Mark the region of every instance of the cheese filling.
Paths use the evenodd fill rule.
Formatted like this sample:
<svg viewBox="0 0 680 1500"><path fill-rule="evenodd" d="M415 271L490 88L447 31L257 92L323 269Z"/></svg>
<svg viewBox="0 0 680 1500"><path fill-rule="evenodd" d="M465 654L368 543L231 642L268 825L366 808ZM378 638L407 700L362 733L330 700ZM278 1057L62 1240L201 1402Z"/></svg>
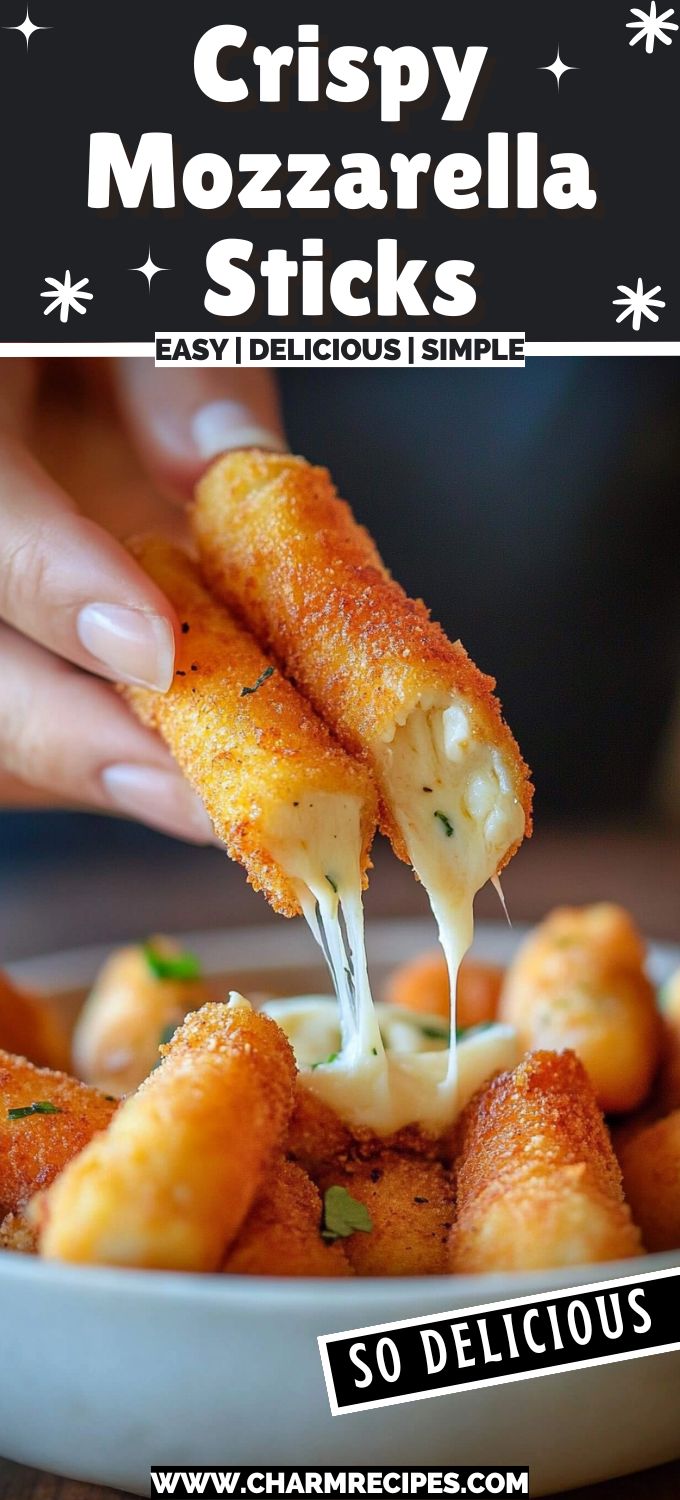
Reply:
<svg viewBox="0 0 680 1500"><path fill-rule="evenodd" d="M375 1013L383 1044L383 1054L349 1062L342 1050L337 1006L334 1001L317 995L266 1002L262 1008L279 1023L291 1042L304 1083L351 1125L372 1129L386 1135L416 1121L436 1133L446 1127L486 1080L499 1071L516 1067L522 1053L514 1027L497 1024L472 1028L457 1039L458 1085L454 1102L441 1090L448 1070L448 1028L441 1018L418 1015L390 1004L376 1003Z"/></svg>
<svg viewBox="0 0 680 1500"><path fill-rule="evenodd" d="M292 882L307 921L329 964L339 1005L334 1044L324 1053L317 1036L321 1013L315 1014L313 1050L321 1051L303 1079L345 1119L386 1134L415 1121L434 1131L451 1123L468 1096L466 1077L475 1078L474 1088L493 1072L517 1062L516 1045L505 1028L494 1027L456 1043L454 998L449 1032L440 1028L440 1045L426 1050L411 1045L385 1047L386 1018L373 1004L366 965L360 873L360 808L357 799L313 792L299 803L279 809L268 834L268 846ZM448 966L451 994L455 998L458 967L473 938L473 897L488 880L495 877L506 853L523 836L525 817L504 758L496 746L475 736L465 701L443 697L421 702L374 751L379 761L384 792L404 838L411 862L428 894Z"/></svg>

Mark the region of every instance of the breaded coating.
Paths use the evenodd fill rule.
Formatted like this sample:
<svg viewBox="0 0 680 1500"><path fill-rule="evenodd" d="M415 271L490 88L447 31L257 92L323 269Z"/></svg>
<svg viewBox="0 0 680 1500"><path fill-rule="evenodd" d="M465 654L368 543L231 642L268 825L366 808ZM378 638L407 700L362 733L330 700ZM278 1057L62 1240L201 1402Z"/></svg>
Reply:
<svg viewBox="0 0 680 1500"><path fill-rule="evenodd" d="M600 903L585 908L557 908L529 934L507 972L499 1007L499 1019L516 1027L523 1046L529 1049L573 1049L583 1062L603 1111L621 1114L637 1108L649 1094L660 1057L661 1029L654 990L644 970L645 952L643 941L628 913L616 905Z"/></svg>
<svg viewBox="0 0 680 1500"><path fill-rule="evenodd" d="M402 964L391 974L387 984L385 997L388 1002L420 1014L439 1016L448 1022L450 1007L450 989L447 965L442 953L434 949ZM466 957L459 970L456 998L456 1027L461 1030L495 1019L504 975L503 968Z"/></svg>
<svg viewBox="0 0 680 1500"><path fill-rule="evenodd" d="M90 1144L32 1208L40 1228L40 1252L46 1257L71 1261L210 1272L219 1266L261 1188L273 1159L279 1155L292 1104L295 1063L284 1033L267 1016L257 1014L238 996L226 1005L211 1003L192 1013L162 1052L165 1060L120 1107L109 1130Z"/></svg>
<svg viewBox="0 0 680 1500"><path fill-rule="evenodd" d="M444 1274L448 1271L447 1244L453 1217L453 1185L450 1175L440 1163L383 1150L370 1161L354 1160L342 1171L329 1169L323 1178L323 1191L333 1185L342 1186L368 1210L372 1224L370 1232L355 1232L342 1241L354 1273L363 1276L400 1276Z"/></svg>
<svg viewBox="0 0 680 1500"><path fill-rule="evenodd" d="M16 1253L29 1254L35 1254L37 1250L37 1237L35 1229L30 1226L24 1217L10 1212L0 1223L0 1250L9 1250Z"/></svg>
<svg viewBox="0 0 680 1500"><path fill-rule="evenodd" d="M388 740L419 703L446 695L464 698L472 714L474 738L491 741L505 755L526 820L524 833L530 833L531 789L527 771L493 694L494 682L473 664L460 642L451 643L420 600L412 600L390 576L368 532L356 522L348 505L338 498L328 472L291 455L250 450L226 454L209 469L197 488L193 522L203 569L212 587L249 624L263 644L272 650L348 750L370 762L381 793L381 824L399 858L411 862L402 830L386 798L377 745ZM521 834L500 861L505 864L521 840Z"/></svg>
<svg viewBox="0 0 680 1500"><path fill-rule="evenodd" d="M27 1058L37 1066L60 1070L68 1067L69 1051L67 1032L54 1010L44 1000L17 987L4 972L0 972L0 1047L10 1053Z"/></svg>
<svg viewBox="0 0 680 1500"><path fill-rule="evenodd" d="M0 1214L20 1213L33 1193L50 1185L67 1164L91 1139L96 1132L104 1130L115 1112L116 1102L64 1073L36 1067L24 1058L0 1051ZM54 1105L54 1112L32 1111L14 1118L9 1111L29 1110L32 1105Z"/></svg>
<svg viewBox="0 0 680 1500"><path fill-rule="evenodd" d="M651 1252L680 1248L680 1108L664 1118L639 1127L628 1135L624 1144L617 1144L625 1194L635 1219L641 1230L646 1249Z"/></svg>
<svg viewBox="0 0 680 1500"><path fill-rule="evenodd" d="M531 1053L513 1072L501 1074L474 1097L459 1121L456 1175L456 1218L450 1242L449 1263L452 1272L470 1274L504 1270L531 1270L627 1258L641 1252L640 1236L622 1196L620 1173L604 1121L585 1071L574 1053Z"/></svg>
<svg viewBox="0 0 680 1500"><path fill-rule="evenodd" d="M352 1152L353 1137L350 1129L329 1106L304 1084L298 1075L295 1082L294 1104L287 1135L286 1148L288 1153L316 1183L336 1162L344 1162Z"/></svg>
<svg viewBox="0 0 680 1500"><path fill-rule="evenodd" d="M227 1257L223 1269L227 1273L274 1276L345 1277L353 1274L341 1241L330 1244L321 1237L322 1203L317 1189L303 1170L291 1162L280 1160L274 1166Z"/></svg>
<svg viewBox="0 0 680 1500"><path fill-rule="evenodd" d="M446 1156L447 1138L440 1139L415 1125L410 1125L390 1135L380 1136L367 1128L357 1127L351 1128L306 1084L303 1073L296 1078L295 1100L287 1137L287 1152L308 1174L317 1185L331 1181L338 1170L352 1170L355 1163L373 1163L386 1152L398 1153L406 1157L433 1162L439 1155Z"/></svg>
<svg viewBox="0 0 680 1500"><path fill-rule="evenodd" d="M298 873L285 858L284 846L313 844L319 840L319 828L331 849L348 824L348 804L356 809L358 882L366 877L377 814L375 789L364 767L345 753L299 693L263 653L256 641L203 586L197 567L186 553L161 538L146 538L131 544L134 555L171 601L181 621L173 685L166 694L125 686L123 693L144 723L158 730L206 806L215 829L232 858L244 866L253 888L264 891L273 908L287 916L299 915L302 907L293 879Z"/></svg>
<svg viewBox="0 0 680 1500"><path fill-rule="evenodd" d="M179 945L167 937L153 936L146 945L135 945L115 950L105 962L81 1011L73 1035L72 1052L75 1071L82 1078L118 1098L135 1090L159 1060L159 1046L169 1038L188 1013L200 1007L209 997L209 988L201 977L183 978L162 971L165 963L171 971L173 962L181 964L182 955Z"/></svg>

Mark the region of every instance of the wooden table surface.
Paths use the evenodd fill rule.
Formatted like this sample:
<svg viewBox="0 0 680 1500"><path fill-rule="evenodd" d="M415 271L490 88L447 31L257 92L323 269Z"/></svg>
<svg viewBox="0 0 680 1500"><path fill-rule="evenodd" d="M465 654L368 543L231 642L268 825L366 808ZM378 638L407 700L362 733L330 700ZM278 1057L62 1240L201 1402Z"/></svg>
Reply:
<svg viewBox="0 0 680 1500"><path fill-rule="evenodd" d="M680 836L646 832L589 829L576 832L548 832L537 836L509 868L503 883L514 919L534 921L556 902L581 902L605 898L617 900L628 906L648 934L680 942ZM153 875L134 889L135 929L142 923L147 929L223 925L226 911L231 922L257 922L266 913L234 871L225 869L219 855L191 850L175 869L165 858L159 863L157 887ZM119 1492L52 1477L0 1459L0 1500L128 1500ZM680 1466L680 1462L570 1493L575 1500L676 1500L680 1495ZM424 901L407 872L380 849L367 905L371 916L424 912ZM76 863L71 871L62 867L58 892L49 876L49 902L43 909L62 938L52 946L62 948L78 941L78 933L67 928L75 910L81 923L94 876ZM107 914L114 928L94 931L88 920L85 940L116 939L125 935L126 908L131 931L130 871L122 859L113 873L108 869ZM39 897L40 875L29 869L24 890L20 877L6 893L0 889L9 931L15 934L17 957L29 953L26 913L29 891L33 910ZM156 889L165 905L166 920L149 904L140 914L139 897ZM477 906L480 916L498 916L492 893L484 892ZM219 907L215 907L215 874L220 860ZM40 935L43 952L50 942L43 927ZM108 902L108 887L113 891L113 902Z"/></svg>

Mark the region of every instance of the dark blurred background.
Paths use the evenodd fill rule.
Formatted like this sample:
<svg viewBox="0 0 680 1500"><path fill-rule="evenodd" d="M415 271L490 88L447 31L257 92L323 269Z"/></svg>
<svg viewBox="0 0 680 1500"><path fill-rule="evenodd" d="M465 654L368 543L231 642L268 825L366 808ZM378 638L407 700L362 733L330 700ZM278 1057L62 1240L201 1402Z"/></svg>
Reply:
<svg viewBox="0 0 680 1500"><path fill-rule="evenodd" d="M506 888L515 914L534 918L555 901L616 897L627 902L652 933L680 936L680 842L671 829L680 815L680 726L676 717L680 679L680 388L675 360L659 358L567 359L530 359L524 371L312 371L285 374L281 380L291 448L329 466L340 489L375 536L385 560L410 593L423 596L451 634L461 638L477 663L496 677L507 717L535 774L537 835L508 870ZM5 959L89 941L116 940L155 929L196 928L273 919L266 906L218 850L189 848L131 824L81 813L11 810L0 814L0 945ZM369 915L424 910L422 891L382 848L367 903ZM59 443L59 404L42 456ZM493 913L485 894L479 909Z"/></svg>

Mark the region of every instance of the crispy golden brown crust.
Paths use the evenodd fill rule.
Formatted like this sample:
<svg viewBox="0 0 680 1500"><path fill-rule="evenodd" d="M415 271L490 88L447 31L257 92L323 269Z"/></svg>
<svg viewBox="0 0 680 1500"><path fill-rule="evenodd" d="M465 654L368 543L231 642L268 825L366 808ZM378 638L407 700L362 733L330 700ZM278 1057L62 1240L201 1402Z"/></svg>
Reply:
<svg viewBox="0 0 680 1500"><path fill-rule="evenodd" d="M537 1052L528 1056L513 1072L501 1074L474 1097L459 1120L455 1169L457 1215L450 1246L450 1268L460 1274L506 1269L529 1269L623 1258L640 1252L640 1239L622 1195L621 1176L606 1127L584 1069L573 1053Z"/></svg>
<svg viewBox="0 0 680 1500"><path fill-rule="evenodd" d="M223 1271L234 1274L281 1276L346 1277L353 1274L342 1243L330 1244L322 1238L322 1204L318 1190L304 1171L293 1163L282 1159L275 1163L224 1264Z"/></svg>
<svg viewBox="0 0 680 1500"><path fill-rule="evenodd" d="M298 1076L295 1091L295 1100L287 1137L287 1152L309 1175L317 1184L327 1180L328 1173L338 1170L352 1169L355 1163L372 1163L387 1151L427 1161L435 1161L438 1156L447 1157L446 1142L424 1132L417 1125L410 1125L389 1136L380 1136L366 1128L351 1128Z"/></svg>
<svg viewBox="0 0 680 1500"><path fill-rule="evenodd" d="M645 946L628 912L611 903L598 903L580 908L557 908L530 933L507 971L499 1006L499 1018L517 1029L522 1045L528 1049L574 1050L583 1062L600 1104L606 1113L623 1113L638 1108L649 1096L660 1056L661 1026L653 988L644 970Z"/></svg>
<svg viewBox="0 0 680 1500"><path fill-rule="evenodd" d="M45 1001L15 986L6 974L0 972L0 1047L10 1053L27 1058L37 1066L61 1070L68 1066L69 1052L67 1035L57 1016Z"/></svg>
<svg viewBox="0 0 680 1500"><path fill-rule="evenodd" d="M650 1252L680 1248L680 1108L663 1118L630 1131L617 1146L625 1193L635 1219L640 1227L646 1248Z"/></svg>
<svg viewBox="0 0 680 1500"><path fill-rule="evenodd" d="M364 766L346 754L308 704L278 669L262 681L271 664L251 634L205 589L195 564L182 550L159 538L146 538L129 544L138 560L173 603L183 627L178 640L175 677L168 693L162 694L135 687L123 688L124 695L143 722L158 730L206 806L214 826L232 858L242 864L253 887L263 891L274 908L285 916L300 915L300 905L290 880L264 843L268 815L279 805L299 802L306 792L323 792L355 797L361 806L361 872L365 883L377 813L376 791ZM258 691L242 694L259 682Z"/></svg>
<svg viewBox="0 0 680 1500"><path fill-rule="evenodd" d="M74 1156L78 1154L97 1132L105 1129L116 1110L116 1101L107 1099L95 1090L60 1072L36 1067L25 1059L0 1051L0 1214L21 1213L29 1198L39 1189L48 1187ZM12 1120L7 1111L26 1107L40 1101L49 1101L57 1107L58 1113L30 1115Z"/></svg>
<svg viewBox="0 0 680 1500"><path fill-rule="evenodd" d="M225 1005L210 1003L190 1015L168 1046L161 1049L165 1061L119 1109L109 1131L97 1137L30 1208L39 1227L41 1254L69 1261L200 1271L218 1269L260 1190L273 1159L280 1154L292 1104L295 1064L287 1039L275 1023L238 998Z"/></svg>
<svg viewBox="0 0 680 1500"><path fill-rule="evenodd" d="M459 641L451 643L420 600L412 600L390 576L366 530L356 522L348 505L338 498L328 472L297 457L251 450L228 453L211 467L198 486L192 521L204 571L213 590L246 620L263 644L272 650L348 750L378 769L373 749L428 694L463 694L468 704L475 733L503 750L526 818L525 834L530 835L532 790L527 770L493 692L495 681L478 670ZM383 798L380 813L381 825L401 860L409 861L402 833Z"/></svg>
<svg viewBox="0 0 680 1500"><path fill-rule="evenodd" d="M323 1176L322 1190L334 1185L341 1185L368 1210L372 1224L370 1232L356 1231L344 1240L345 1253L355 1273L362 1276L399 1276L444 1274L447 1270L447 1244L453 1217L453 1187L450 1175L440 1163L386 1150L382 1148L368 1161L357 1159L349 1161L343 1170L328 1168Z"/></svg>

